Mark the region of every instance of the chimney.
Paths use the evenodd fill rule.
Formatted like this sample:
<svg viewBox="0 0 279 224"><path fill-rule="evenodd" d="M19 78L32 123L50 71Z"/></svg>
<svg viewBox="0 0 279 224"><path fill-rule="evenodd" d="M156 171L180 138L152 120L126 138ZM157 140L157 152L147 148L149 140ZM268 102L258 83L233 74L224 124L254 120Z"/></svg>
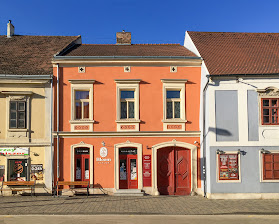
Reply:
<svg viewBox="0 0 279 224"><path fill-rule="evenodd" d="M14 27L11 22L11 20L9 20L9 23L7 25L7 38L11 38L14 34Z"/></svg>
<svg viewBox="0 0 279 224"><path fill-rule="evenodd" d="M131 45L131 32L125 32L125 30L121 31L123 32L117 32L116 35L116 44L119 45Z"/></svg>

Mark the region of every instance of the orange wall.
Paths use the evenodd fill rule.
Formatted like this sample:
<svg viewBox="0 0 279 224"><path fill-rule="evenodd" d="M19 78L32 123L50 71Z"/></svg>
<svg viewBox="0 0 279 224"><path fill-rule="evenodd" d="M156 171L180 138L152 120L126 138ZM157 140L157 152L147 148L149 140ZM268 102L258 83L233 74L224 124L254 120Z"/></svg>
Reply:
<svg viewBox="0 0 279 224"><path fill-rule="evenodd" d="M143 138L135 137L124 138L122 137L118 138L114 138L83 138L82 141L87 144L93 145L93 149L94 153L93 158L94 168L93 166L94 174L94 178L93 182L95 186L98 184L105 188L114 188L114 145L117 144L126 142L128 140L133 143L138 143L142 144L143 150L143 155L152 155L152 150L147 148L159 143L171 141L175 138L171 137L157 137L155 138L151 137L147 137ZM67 181L71 179L71 165L71 155L70 151L72 145L78 144L82 140L75 138L65 138L60 140L60 180L64 180ZM95 160L100 157L100 149L102 146L102 141L106 143L106 147L108 150L108 156L105 158L110 158L111 162L108 164L101 164ZM199 141L199 138L194 138L176 137L175 139L178 141L187 142L194 145L194 141ZM200 187L200 168L198 162L198 187ZM199 159L200 150L198 146L197 155ZM56 164L56 159L53 163Z"/></svg>
<svg viewBox="0 0 279 224"><path fill-rule="evenodd" d="M163 117L163 85L160 79L188 79L186 86L186 118L188 121L186 124L186 131L199 131L199 117L200 95L200 76L201 72L200 67L178 67L178 73L170 73L170 67L131 67L131 72L125 73L122 65L121 67L86 67L86 73L78 73L78 67L68 67L60 68L60 111L62 115L60 118L61 130L66 131L70 131L71 107L71 85L68 80L71 79L92 79L96 80L94 87L93 96L94 100L93 105L94 110L93 119L98 122L94 126L94 131L98 132L109 131L116 131L116 86L115 79L141 79L142 81L139 86L140 98L140 111L139 109L141 123L140 124L140 131L163 131L163 125L162 121ZM53 73L56 74L56 68ZM54 82L54 89L56 87Z"/></svg>

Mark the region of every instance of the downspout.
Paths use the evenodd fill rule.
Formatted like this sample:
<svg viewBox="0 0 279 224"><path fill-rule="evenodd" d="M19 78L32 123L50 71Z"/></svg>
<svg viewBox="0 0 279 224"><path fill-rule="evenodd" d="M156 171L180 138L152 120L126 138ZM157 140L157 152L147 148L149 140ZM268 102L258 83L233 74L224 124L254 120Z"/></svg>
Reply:
<svg viewBox="0 0 279 224"><path fill-rule="evenodd" d="M205 122L206 116L206 101L205 96L206 98L206 92L209 82L209 78L208 76L207 82L203 90L203 170L202 170L204 178L204 197L206 197L206 166L206 142L205 138L206 138L205 130L206 120Z"/></svg>
<svg viewBox="0 0 279 224"><path fill-rule="evenodd" d="M57 64L57 182L59 179L59 173L60 175L59 169L60 171L59 162L59 64Z"/></svg>
<svg viewBox="0 0 279 224"><path fill-rule="evenodd" d="M54 165L53 160L54 162L53 158L54 154L53 147L53 132L52 134L53 130L53 78L52 76L51 83L51 95L50 112L50 142L51 158L51 172L52 188L53 191L54 187L54 174L53 170Z"/></svg>

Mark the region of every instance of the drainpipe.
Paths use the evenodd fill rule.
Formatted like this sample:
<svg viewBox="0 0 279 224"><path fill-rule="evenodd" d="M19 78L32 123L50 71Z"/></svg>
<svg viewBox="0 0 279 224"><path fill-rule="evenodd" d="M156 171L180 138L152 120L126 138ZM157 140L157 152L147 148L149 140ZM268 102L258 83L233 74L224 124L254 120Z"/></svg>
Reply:
<svg viewBox="0 0 279 224"><path fill-rule="evenodd" d="M57 64L57 182L59 179L59 173L60 175L59 169L60 171L59 164L59 64Z"/></svg>
<svg viewBox="0 0 279 224"><path fill-rule="evenodd" d="M50 110L50 134L51 132L50 138L50 142L51 158L51 173L52 187L52 191L54 188L54 176L53 167L54 165L53 160L54 162L53 157L53 133L52 135L53 129L53 77L52 77L51 81L50 85L51 83L51 94L50 99L51 97Z"/></svg>
<svg viewBox="0 0 279 224"><path fill-rule="evenodd" d="M205 96L206 92L209 82L209 77L207 77L207 82L203 90L203 170L202 170L204 178L204 197L206 197L206 145L205 141L206 142L205 138L206 138L205 130L206 120L205 122L206 116L206 101Z"/></svg>

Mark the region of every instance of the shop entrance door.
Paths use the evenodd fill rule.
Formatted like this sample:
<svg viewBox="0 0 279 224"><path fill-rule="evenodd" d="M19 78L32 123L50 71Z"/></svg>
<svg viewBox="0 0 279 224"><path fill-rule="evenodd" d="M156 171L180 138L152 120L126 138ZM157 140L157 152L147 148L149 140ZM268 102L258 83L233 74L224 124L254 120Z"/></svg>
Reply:
<svg viewBox="0 0 279 224"><path fill-rule="evenodd" d="M187 195L191 193L191 165L190 158L191 160L190 150L178 147L167 147L163 149L159 149L157 155L157 171L158 187L158 191L163 195Z"/></svg>
<svg viewBox="0 0 279 224"><path fill-rule="evenodd" d="M119 154L119 162L120 160L119 167L119 188L122 189L137 189L138 187L137 168L137 149L135 148L121 148Z"/></svg>
<svg viewBox="0 0 279 224"><path fill-rule="evenodd" d="M89 152L89 148L81 147L77 148L75 148L75 181L90 181L90 168L89 164L90 160ZM83 187L88 187L86 186L80 186Z"/></svg>

